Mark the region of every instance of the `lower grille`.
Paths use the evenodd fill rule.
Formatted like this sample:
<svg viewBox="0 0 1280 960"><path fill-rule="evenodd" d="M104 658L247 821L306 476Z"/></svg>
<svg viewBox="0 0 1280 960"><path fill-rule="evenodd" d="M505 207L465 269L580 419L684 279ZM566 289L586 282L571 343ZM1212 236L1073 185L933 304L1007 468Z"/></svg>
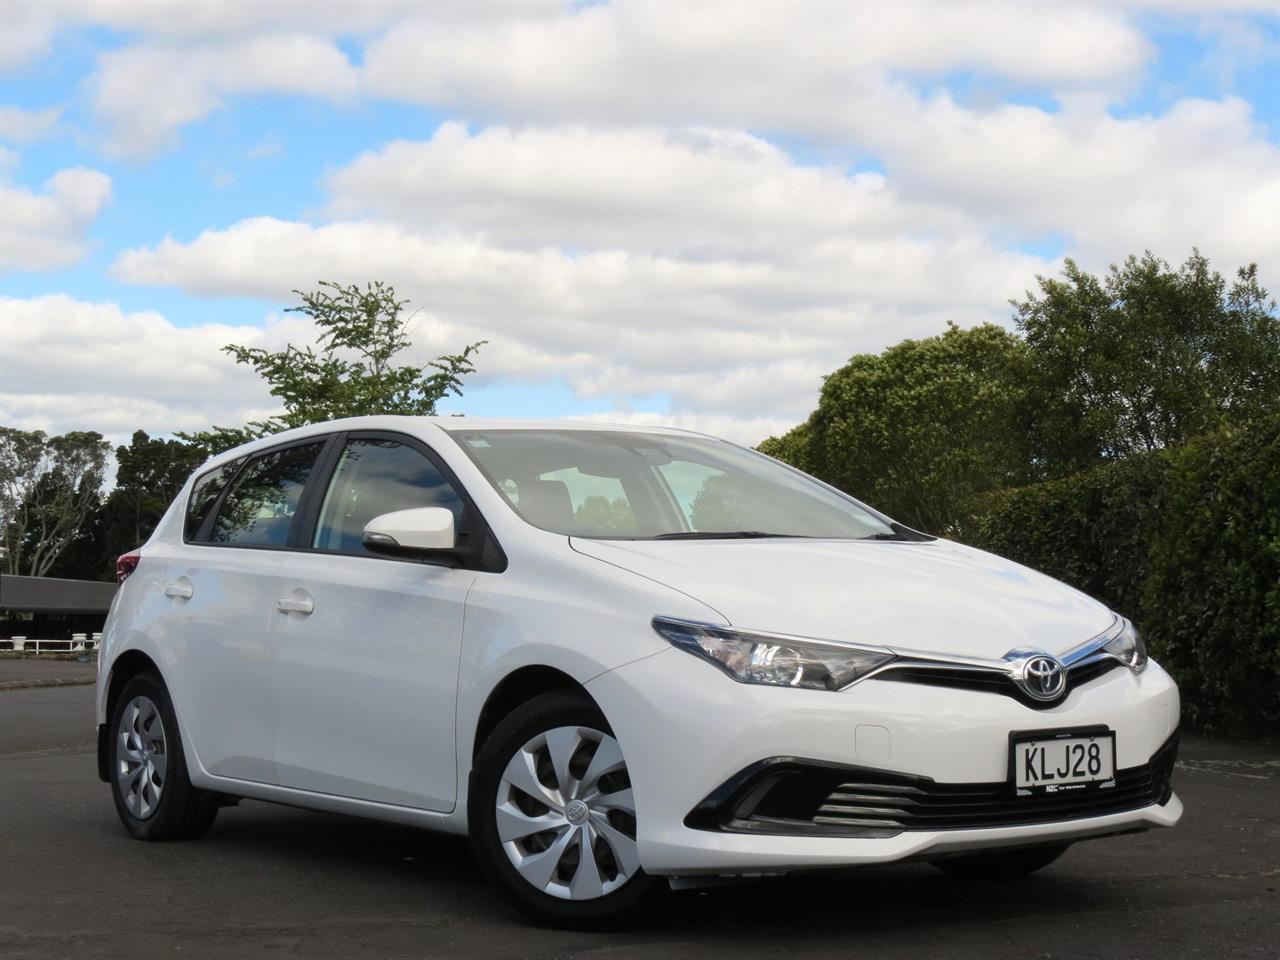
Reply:
<svg viewBox="0 0 1280 960"><path fill-rule="evenodd" d="M1100 816L1167 802L1172 793L1171 776L1177 749L1176 733L1143 765L1118 771L1112 785L1071 792L1018 796L1008 783L942 784L927 778L852 767L785 759L751 768L711 795L686 818L686 826L735 832L798 833L838 836L889 837L906 831L968 829L1049 823Z"/></svg>

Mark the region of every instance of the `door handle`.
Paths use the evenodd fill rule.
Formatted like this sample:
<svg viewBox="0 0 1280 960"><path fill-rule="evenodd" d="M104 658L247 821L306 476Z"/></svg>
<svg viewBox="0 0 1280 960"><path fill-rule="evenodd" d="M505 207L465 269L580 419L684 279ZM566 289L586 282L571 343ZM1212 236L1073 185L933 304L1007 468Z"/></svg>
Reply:
<svg viewBox="0 0 1280 960"><path fill-rule="evenodd" d="M278 599L276 605L278 611L288 614L296 613L306 615L312 614L314 607L312 599L301 599L288 597Z"/></svg>
<svg viewBox="0 0 1280 960"><path fill-rule="evenodd" d="M190 599L193 595L193 589L190 584L179 582L166 585L163 592L166 597L174 599Z"/></svg>

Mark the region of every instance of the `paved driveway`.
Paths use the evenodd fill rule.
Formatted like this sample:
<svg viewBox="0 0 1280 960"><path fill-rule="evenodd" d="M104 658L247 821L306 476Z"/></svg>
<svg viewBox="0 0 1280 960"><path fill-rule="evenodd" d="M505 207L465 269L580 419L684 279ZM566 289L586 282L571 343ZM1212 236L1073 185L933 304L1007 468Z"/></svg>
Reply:
<svg viewBox="0 0 1280 960"><path fill-rule="evenodd" d="M679 958L824 957L1275 958L1280 951L1280 753L1190 738L1174 781L1189 810L1178 829L1080 844L1043 875L1012 885L970 888L920 864L776 880L672 896L640 930L588 935L523 927L492 901L461 840L252 802L224 811L206 839L193 843L143 844L126 838L94 773L90 686L0 691L0 957L210 957L418 957Z"/></svg>

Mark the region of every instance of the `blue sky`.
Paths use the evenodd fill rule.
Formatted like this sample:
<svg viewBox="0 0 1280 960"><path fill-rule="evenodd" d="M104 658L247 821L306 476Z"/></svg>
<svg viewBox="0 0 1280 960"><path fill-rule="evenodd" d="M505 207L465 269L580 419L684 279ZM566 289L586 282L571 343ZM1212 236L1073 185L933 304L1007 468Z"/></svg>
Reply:
<svg viewBox="0 0 1280 960"><path fill-rule="evenodd" d="M421 307L419 359L484 338L477 379L448 410L490 416L604 415L697 426L753 442L805 417L824 374L855 353L944 329L945 323L1008 322L1007 302L1070 255L1095 268L1145 247L1176 261L1198 244L1224 272L1257 259L1273 288L1280 259L1280 18L1268 4L1164 5L733 5L531 4L514 8L379 3L261 4L5 5L0 141L4 171L0 421L53 430L91 427L118 437L133 424L160 433L267 412L272 400L216 348L229 334L269 345L310 335L298 318L280 315L292 288L322 280L388 279Z"/></svg>

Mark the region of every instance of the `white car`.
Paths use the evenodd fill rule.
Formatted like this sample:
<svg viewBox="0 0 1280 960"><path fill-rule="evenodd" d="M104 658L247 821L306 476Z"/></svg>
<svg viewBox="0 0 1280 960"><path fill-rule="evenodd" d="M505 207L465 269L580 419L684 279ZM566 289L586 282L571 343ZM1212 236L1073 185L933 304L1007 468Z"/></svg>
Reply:
<svg viewBox="0 0 1280 960"><path fill-rule="evenodd" d="M1183 809L1171 786L1179 713L1179 692L1124 618L1069 587L1008 560L912 531L815 479L751 450L687 431L591 424L374 416L303 427L218 455L192 477L144 547L119 559L120 587L107 622L97 690L100 771L126 829L141 840L199 836L222 807L247 797L470 835L478 863L518 908L541 922L592 925L631 915L659 886L689 886L719 878L924 858L965 877L1016 877L1049 864L1075 841L1175 824Z"/></svg>

